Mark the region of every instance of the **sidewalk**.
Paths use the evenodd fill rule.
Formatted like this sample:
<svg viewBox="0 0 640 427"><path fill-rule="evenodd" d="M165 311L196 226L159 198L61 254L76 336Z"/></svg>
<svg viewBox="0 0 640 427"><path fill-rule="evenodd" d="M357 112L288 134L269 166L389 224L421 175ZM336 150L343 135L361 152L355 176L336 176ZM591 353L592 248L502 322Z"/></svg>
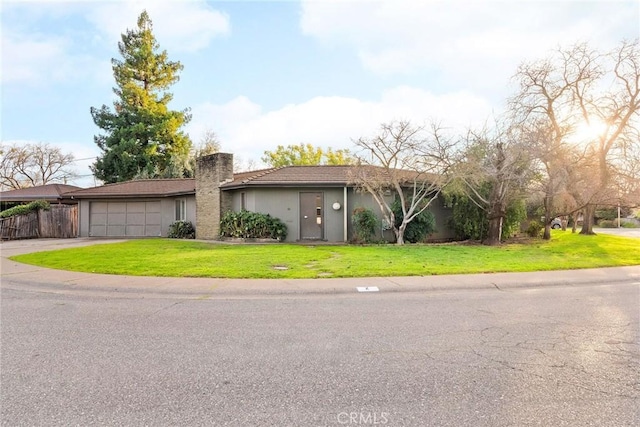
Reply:
<svg viewBox="0 0 640 427"><path fill-rule="evenodd" d="M209 297L224 296L321 294L341 294L358 293L357 287L376 287L382 292L450 291L465 289L493 289L503 291L513 289L549 286L567 286L629 282L640 282L640 266L523 273L507 273L430 276L313 279L241 279L185 278L122 276L73 272L36 267L11 261L7 257L21 253L113 242L117 240L73 239L40 239L35 240L4 242L0 244L1 258L1 283L3 287L16 287L41 292L66 293L87 293L113 296L174 296L178 298L196 298L205 299Z"/></svg>

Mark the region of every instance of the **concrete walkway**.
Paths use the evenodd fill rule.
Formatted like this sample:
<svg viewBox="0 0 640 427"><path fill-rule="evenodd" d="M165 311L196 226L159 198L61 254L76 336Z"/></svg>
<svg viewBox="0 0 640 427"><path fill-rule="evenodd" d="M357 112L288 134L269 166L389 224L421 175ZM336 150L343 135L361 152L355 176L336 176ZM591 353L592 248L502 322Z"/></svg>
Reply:
<svg viewBox="0 0 640 427"><path fill-rule="evenodd" d="M376 287L382 292L443 291L465 289L494 289L504 291L512 289L546 286L569 286L604 283L636 282L640 284L640 266L525 273L507 273L431 276L313 279L232 279L144 277L82 273L50 269L21 264L8 259L12 255L32 252L115 242L120 240L78 238L74 239L42 239L4 242L0 243L1 270L1 287L56 293L88 293L115 297L147 297L206 298L220 296L225 297L259 295L334 294L350 294L358 292L357 287L371 288Z"/></svg>

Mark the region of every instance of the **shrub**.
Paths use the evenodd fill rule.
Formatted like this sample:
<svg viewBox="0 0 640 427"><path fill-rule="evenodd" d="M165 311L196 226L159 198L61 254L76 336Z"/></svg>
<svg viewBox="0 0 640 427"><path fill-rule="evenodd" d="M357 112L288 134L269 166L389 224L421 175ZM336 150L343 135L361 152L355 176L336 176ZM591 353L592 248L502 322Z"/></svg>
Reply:
<svg viewBox="0 0 640 427"><path fill-rule="evenodd" d="M176 221L170 225L169 229L168 238L195 239L195 229L190 221Z"/></svg>
<svg viewBox="0 0 640 427"><path fill-rule="evenodd" d="M617 219L615 220L600 220L598 225L603 228L617 228Z"/></svg>
<svg viewBox="0 0 640 427"><path fill-rule="evenodd" d="M529 224L526 230L526 234L530 237L535 238L540 237L542 233L544 227L543 226L540 222L533 220L529 223Z"/></svg>
<svg viewBox="0 0 640 427"><path fill-rule="evenodd" d="M621 224L622 227L625 228L638 228L638 224L632 221L623 221Z"/></svg>
<svg viewBox="0 0 640 427"><path fill-rule="evenodd" d="M617 219L618 215L618 206L609 206L600 208L595 211L595 219L597 223L601 220L613 220ZM622 218L631 214L631 209L625 206L621 206L620 210Z"/></svg>
<svg viewBox="0 0 640 427"><path fill-rule="evenodd" d="M362 207L358 207L354 209L352 217L352 223L354 227L354 235L353 240L357 243L370 243L375 232L375 229L378 223L378 219L372 210Z"/></svg>
<svg viewBox="0 0 640 427"><path fill-rule="evenodd" d="M223 215L220 226L220 235L224 237L247 238L254 238L275 239L281 241L285 240L287 235L287 227L282 221L267 214L252 212L245 210L238 212L228 212Z"/></svg>
<svg viewBox="0 0 640 427"><path fill-rule="evenodd" d="M446 205L452 209L452 216L448 223L449 228L453 230L457 239L466 240L466 239L481 240L485 238L488 231L488 220L486 211L473 202L468 196L463 193L446 193L444 196ZM524 200L515 200L507 206L502 227L502 239L506 239L516 234L520 229L520 225L527 217L527 207ZM488 197L491 186L487 184L482 190L482 194Z"/></svg>
<svg viewBox="0 0 640 427"><path fill-rule="evenodd" d="M488 222L485 211L472 202L470 198L462 194L445 194L445 199L448 205L452 210L452 215L447 226L455 232L456 239L464 240L468 239L477 240L481 240L485 237L488 227Z"/></svg>
<svg viewBox="0 0 640 427"><path fill-rule="evenodd" d="M429 235L435 231L435 217L429 210L425 210L411 220L411 222L406 227L404 235L404 240L411 243L415 243L423 241ZM403 220L403 215L401 206L399 200L395 200L391 207L395 216L395 226L399 227Z"/></svg>
<svg viewBox="0 0 640 427"><path fill-rule="evenodd" d="M16 206L0 212L0 218L4 218L13 216L18 215L24 215L29 213L40 209L45 210L50 210L50 205L48 201L42 200L38 200L22 205Z"/></svg>
<svg viewBox="0 0 640 427"><path fill-rule="evenodd" d="M618 220L617 218L613 220L600 220L598 224L600 227L605 228L618 228ZM625 228L636 228L639 226L632 220L628 220L622 219L620 223L620 227Z"/></svg>
<svg viewBox="0 0 640 427"><path fill-rule="evenodd" d="M522 221L526 220L527 216L526 204L524 200L515 200L507 207L503 223L502 238L505 239L516 235L520 230L520 226Z"/></svg>

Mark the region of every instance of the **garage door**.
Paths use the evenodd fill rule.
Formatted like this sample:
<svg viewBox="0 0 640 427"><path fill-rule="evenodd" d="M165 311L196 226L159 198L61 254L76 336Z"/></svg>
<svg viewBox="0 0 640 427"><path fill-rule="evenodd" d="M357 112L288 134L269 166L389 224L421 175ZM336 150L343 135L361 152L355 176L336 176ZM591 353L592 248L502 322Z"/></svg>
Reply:
<svg viewBox="0 0 640 427"><path fill-rule="evenodd" d="M99 237L152 237L161 235L161 203L158 201L148 201L146 202L91 202L90 207L90 236Z"/></svg>

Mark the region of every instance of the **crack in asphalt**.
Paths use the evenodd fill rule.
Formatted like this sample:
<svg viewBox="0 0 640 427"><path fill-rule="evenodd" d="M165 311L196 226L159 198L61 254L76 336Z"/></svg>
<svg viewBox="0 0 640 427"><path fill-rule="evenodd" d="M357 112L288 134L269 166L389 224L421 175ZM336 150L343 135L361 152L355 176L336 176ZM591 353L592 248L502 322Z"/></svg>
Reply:
<svg viewBox="0 0 640 427"><path fill-rule="evenodd" d="M180 301L177 301L171 304L165 306L143 317L146 319L150 318L162 312L170 309L178 305L184 304L186 302L184 300Z"/></svg>

